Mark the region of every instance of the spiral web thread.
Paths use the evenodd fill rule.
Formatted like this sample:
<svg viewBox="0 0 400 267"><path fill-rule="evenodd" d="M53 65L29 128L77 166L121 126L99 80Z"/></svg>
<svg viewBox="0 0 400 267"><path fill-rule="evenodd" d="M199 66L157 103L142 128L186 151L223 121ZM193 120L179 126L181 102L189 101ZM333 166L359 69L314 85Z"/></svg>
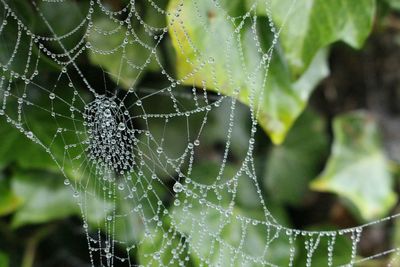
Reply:
<svg viewBox="0 0 400 267"><path fill-rule="evenodd" d="M268 203L264 200L256 174L253 157L258 111L257 99L261 98L268 80L268 69L280 31L272 22L269 1L255 1L243 15L232 17L218 0L205 0L237 30L227 39L222 40L219 31L207 24L200 8L201 0L187 0L179 2L173 12L169 12L154 0L144 0L156 15L167 19L164 27L156 27L145 21L133 0L114 12L101 0L84 2L81 23L60 36L42 10L42 3L55 9L66 4L63 0L30 2L36 18L47 31L47 35L37 34L17 2L1 0L1 15L0 32L1 40L7 40L9 55L0 59L0 115L10 124L48 153L65 177L64 184L69 187L80 208L89 250L89 258L91 266L296 266L295 259L303 250L306 255L303 265L313 267L313 255L320 249L327 256L323 266L337 266L332 257L340 245L337 240L344 237L352 241L352 249L347 252L348 266L363 265L364 261L380 257L389 257L388 266L396 266L399 249L394 248L363 258L357 257L357 246L366 228L396 219L397 215L357 227L335 231L307 231L292 229L281 225L268 210ZM237 96L241 94L241 86L234 82L229 52L236 49L243 56L241 30L244 25L250 26L255 50L262 55L258 66L250 69L242 59L241 71L247 74L249 84L258 76L264 77L263 88L250 87L248 120L252 122L248 137L248 150L240 160L241 164L233 171L226 171L236 126ZM220 41L226 54L227 86L235 89L231 97L221 95L217 81L213 92L205 91L206 85L189 89L181 86L203 68L213 69L216 63L213 58L203 58L202 52L191 39L181 14L190 3L197 12L191 15L203 21L204 31ZM219 168L205 180L198 179L196 169L204 135L210 130L207 126L210 117L219 112L229 112L229 119L220 129L226 133L224 148L216 160ZM179 47L190 46L195 52L195 60L187 59L187 63L196 66L179 80L166 70L158 49L162 42L174 33ZM118 74L102 71L102 76L92 77L83 71L78 61L88 52L101 55L114 55L120 63ZM259 208L264 216L255 218L238 210L236 204L240 186L251 187L259 199ZM164 81L165 86L156 90L135 87L149 64L155 64ZM269 46L263 50L257 30L263 22L255 14L259 6L264 6L267 16L266 26L272 35ZM105 39L122 32L126 37L111 49L102 49L87 41L93 33ZM127 89L120 89L120 77L125 68L138 74ZM32 117L35 112L44 120L51 120L56 127L49 126L46 134L38 130ZM50 62L54 68L58 68L53 77L46 77L46 83L42 83L41 62ZM141 46L145 55L142 61L127 57L128 46ZM115 25L114 29L102 29L96 26L94 15ZM65 42L82 31L84 36L66 47ZM168 148L178 146L183 144L182 149L171 156ZM146 38L139 37L134 25L140 25ZM170 130L177 138L171 141L164 138ZM96 80L103 84L103 88L96 88L91 84ZM162 131L155 133L153 125L163 125ZM178 122L187 128L177 128ZM289 9L288 15L298 11ZM110 83L106 77L110 77L115 83ZM285 252L276 248L284 246ZM121 235L116 229L124 229ZM232 234L226 235L227 228Z"/></svg>

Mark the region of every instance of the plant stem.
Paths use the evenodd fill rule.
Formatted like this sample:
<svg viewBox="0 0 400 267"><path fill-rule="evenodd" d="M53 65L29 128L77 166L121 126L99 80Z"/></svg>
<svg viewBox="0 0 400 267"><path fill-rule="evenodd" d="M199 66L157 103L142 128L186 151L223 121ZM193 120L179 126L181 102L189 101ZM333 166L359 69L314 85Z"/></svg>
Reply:
<svg viewBox="0 0 400 267"><path fill-rule="evenodd" d="M34 265L35 256L37 247L40 241L45 237L54 229L53 225L52 225L41 228L40 230L39 230L27 240L27 243L22 262L21 267L33 267Z"/></svg>
<svg viewBox="0 0 400 267"><path fill-rule="evenodd" d="M37 241L35 237L34 239L35 235L34 237L28 240L22 262L21 267L32 267L34 263L35 254L37 245Z"/></svg>

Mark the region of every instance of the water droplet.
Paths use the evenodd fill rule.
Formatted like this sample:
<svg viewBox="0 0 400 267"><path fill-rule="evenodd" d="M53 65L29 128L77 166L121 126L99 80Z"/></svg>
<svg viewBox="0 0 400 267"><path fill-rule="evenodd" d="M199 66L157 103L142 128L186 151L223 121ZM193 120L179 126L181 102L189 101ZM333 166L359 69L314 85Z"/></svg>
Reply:
<svg viewBox="0 0 400 267"><path fill-rule="evenodd" d="M183 188L182 184L180 182L176 182L173 187L173 191L177 193L181 192Z"/></svg>
<svg viewBox="0 0 400 267"><path fill-rule="evenodd" d="M26 133L27 137L31 139L32 137L33 139L33 133L30 131Z"/></svg>
<svg viewBox="0 0 400 267"><path fill-rule="evenodd" d="M179 199L175 199L174 204L175 206L179 206L180 204L180 200Z"/></svg>
<svg viewBox="0 0 400 267"><path fill-rule="evenodd" d="M121 122L118 124L118 130L121 131L125 130L126 128L125 123Z"/></svg>
<svg viewBox="0 0 400 267"><path fill-rule="evenodd" d="M49 96L49 97L51 100L55 99L55 94L54 93L50 93Z"/></svg>
<svg viewBox="0 0 400 267"><path fill-rule="evenodd" d="M109 117L111 116L111 110L110 109L106 109L104 112L104 116Z"/></svg>
<svg viewBox="0 0 400 267"><path fill-rule="evenodd" d="M70 185L70 183L69 179L65 179L64 181L64 185L68 185L66 186Z"/></svg>

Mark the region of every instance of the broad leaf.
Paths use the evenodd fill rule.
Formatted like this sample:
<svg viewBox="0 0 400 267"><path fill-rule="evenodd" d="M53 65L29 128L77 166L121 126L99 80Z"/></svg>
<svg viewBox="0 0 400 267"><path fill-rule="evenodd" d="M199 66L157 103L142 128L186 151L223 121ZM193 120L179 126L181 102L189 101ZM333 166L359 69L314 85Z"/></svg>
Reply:
<svg viewBox="0 0 400 267"><path fill-rule="evenodd" d="M68 187L63 184L63 177L58 175L42 172L29 171L17 173L12 179L11 185L13 191L22 201L22 203L15 213L12 222L13 227L20 227L24 225L31 224L45 223L57 219L61 219L73 215L79 216L81 212L76 202L73 198L73 191ZM96 222L105 218L103 201L92 197L86 200L85 205L86 218L90 222Z"/></svg>
<svg viewBox="0 0 400 267"><path fill-rule="evenodd" d="M360 48L368 36L372 28L376 6L375 0L359 0L355 3L354 0L314 0L304 1L282 0L271 0L272 16L278 27L282 29L280 36L280 42L284 51L290 67L295 75L303 73L319 50L336 41L341 40L355 48ZM260 14L265 14L265 7L261 4L258 10ZM269 1L261 1L263 4Z"/></svg>
<svg viewBox="0 0 400 267"><path fill-rule="evenodd" d="M321 236L319 244L313 252L311 259L311 266L328 266L328 256L327 256L329 252L328 248L332 249L332 266L342 266L348 263L351 257L352 243L349 237L345 235L336 235L334 241L331 245L327 242L332 242L332 237L325 236ZM304 246L304 242L308 240L309 242L309 237L305 236L299 236L298 238L301 244L303 244L299 250L299 256L297 259L297 266L303 266L307 261L307 251ZM306 230L317 231L325 231L332 228L332 227L324 225L325 226L314 227ZM317 239L314 237L314 241Z"/></svg>
<svg viewBox="0 0 400 267"><path fill-rule="evenodd" d="M383 151L379 136L377 125L373 118L366 112L359 111L346 114L335 118L333 126L334 130L334 141L330 157L324 170L320 176L311 183L312 188L319 191L334 192L348 200L356 207L357 211L364 220L371 220L386 215L396 202L396 195L392 187L392 178L389 172L388 164Z"/></svg>
<svg viewBox="0 0 400 267"><path fill-rule="evenodd" d="M77 213L77 206L72 197L72 191L61 183L64 180L57 176L51 175L44 173L33 173L29 174L25 173L20 173L12 178L12 188L16 195L23 199L23 203L21 206L16 212L13 218L13 227L19 227L28 224L42 223L57 219L63 218Z"/></svg>
<svg viewBox="0 0 400 267"><path fill-rule="evenodd" d="M267 52L273 42L271 33L267 27L268 23L266 19L260 18L253 31L254 21L248 18L241 28L237 28L211 0L201 1L195 5L193 1L185 0L179 17L169 16L169 32L177 55L176 69L178 78L186 85L194 85L200 88L205 86L209 89L236 98L250 107L254 110L260 109L258 120L263 129L269 134L273 142L278 144L283 141L288 130L295 120L303 110L310 94L318 82L328 74L325 60L326 54L322 53L318 56L303 77L295 81L291 80L292 75L286 66L280 53L274 53L269 68L267 68ZM222 1L221 5L233 14L240 13L242 4L235 2ZM171 14L175 14L179 8L180 0L172 0L168 8ZM263 53L258 46L258 41Z"/></svg>
<svg viewBox="0 0 400 267"><path fill-rule="evenodd" d="M52 169L56 170L57 168L49 155L45 151L35 144L25 136L19 132L2 118L0 118L1 127L0 130L0 137L7 141L0 147L0 168L1 168L12 162L16 162L20 166L31 168L41 168ZM42 129L48 129L43 127Z"/></svg>
<svg viewBox="0 0 400 267"><path fill-rule="evenodd" d="M205 130L202 131L202 137L204 137L206 144L210 143L212 144L219 143L223 144L226 142L230 120L230 116L232 112L232 99L226 99L221 102L220 106L212 111L207 121L207 125L205 125ZM250 135L251 114L246 106L240 103L236 103L234 113L234 124L232 128L230 148L235 157L240 158L245 156L248 149L248 142Z"/></svg>
<svg viewBox="0 0 400 267"><path fill-rule="evenodd" d="M308 189L308 182L317 175L325 156L328 154L328 139L325 130L325 124L322 118L311 111L306 111L295 124L284 143L280 146L273 147L267 158L264 182L270 196L276 200L295 205L301 204Z"/></svg>
<svg viewBox="0 0 400 267"><path fill-rule="evenodd" d="M170 159L177 159L187 152L189 142L193 143L202 126L203 119L206 114L205 112L199 112L188 117L184 116L176 116L168 118L148 116L144 121L143 107L137 106L132 109L132 113L140 116L141 118L136 120L151 134L141 134L136 137L139 139L138 148L143 154L143 160L150 166L154 166L154 171L159 177L166 178L176 175L176 171L172 164L167 162ZM146 107L146 114L171 114L176 112L173 102L169 94L168 96L160 94L141 100L142 104ZM183 98L179 100L179 108L182 110L191 110L195 109L195 102ZM185 160L180 168L184 170L189 160ZM146 172L146 168L142 171Z"/></svg>
<svg viewBox="0 0 400 267"><path fill-rule="evenodd" d="M154 230L146 236L143 243L139 246L138 253L139 262L144 266L154 267L163 266L188 266L189 257L186 257L187 253L187 244L182 244L182 238L179 233L175 232L169 232L162 229L164 228L159 228Z"/></svg>
<svg viewBox="0 0 400 267"><path fill-rule="evenodd" d="M44 52L39 50L33 38L25 33L17 22L9 16L7 19L7 23L2 29L0 36L0 72L2 76L9 77L11 72L17 73L20 77L24 75L29 78L34 75L35 68L34 63L39 54L40 58L37 68L40 74L43 71L51 71L58 70L61 68L46 56ZM36 24L36 18L29 3L25 1L8 1L8 4L11 10L18 12L18 17L24 24L29 26L29 28L33 33L36 29L32 26ZM0 7L0 12L6 14L3 6Z"/></svg>
<svg viewBox="0 0 400 267"><path fill-rule="evenodd" d="M287 254L290 248L283 231L280 231L273 227L270 228L262 224L254 224L249 221L243 220L239 220L237 216L241 216L256 219L260 221L266 220L261 207L254 209L250 208L242 209L241 207L235 206L233 210L233 214L226 216L215 208L214 205L226 210L233 195L225 190L219 190L217 186L215 190L211 190L206 195L197 188L190 187L191 192L199 196L196 198L187 198L183 192L176 196L181 204L172 206L171 210L172 220L171 225L179 232L185 234L187 241L188 239L192 258L195 266L202 266L205 258L209 261L208 265L233 266L262 266L259 264L255 263L242 255L247 255L254 258L261 257L265 260L281 266L289 264ZM192 179L203 184L211 184L215 181L215 177L218 173L219 167L215 164L203 162L205 164L198 164L193 168ZM270 205L271 211L275 216L279 214L279 222L286 224L285 214L276 206ZM231 178L236 172L233 166L227 166L227 171L220 180L225 181ZM243 254L238 254L231 250L229 246L236 248L240 246ZM244 176L240 176L237 180L250 179ZM245 231L245 238L242 237L242 231ZM210 244L213 244L213 249L210 251ZM200 200L204 195L204 203ZM241 190L239 185L238 191Z"/></svg>
<svg viewBox="0 0 400 267"><path fill-rule="evenodd" d="M133 193L126 184L124 190L117 192L116 209L116 214L121 215L114 218L115 224L115 238L119 240L124 240L128 245L136 242L142 240L144 236L154 230L156 222L145 221L157 215L153 209L158 206L157 201L165 198L167 193L165 186L158 183L152 183L151 177L148 181L142 177L143 181L134 186L135 190ZM141 179L132 172L132 179L137 180ZM131 189L133 185L129 185Z"/></svg>
<svg viewBox="0 0 400 267"><path fill-rule="evenodd" d="M23 102L22 109L26 115L23 120L22 128L18 130L15 124L7 119L6 116L0 116L0 137L7 141L0 148L0 168L12 162L16 163L21 167L26 168L43 169L59 171L59 166L55 163L57 162L71 178L77 178L72 171L73 165L81 167L86 157L74 158L74 155L78 155L83 152L81 146L75 150L69 149L69 157L65 158L65 146L69 144L76 144L81 142L85 139L85 135L81 133L83 126L82 124L75 123L71 116L70 104L66 101L73 98L74 92L68 87L64 86L60 86L54 89L54 93L56 97L53 101L49 99L49 93L30 83L27 88L28 94L27 100L30 104ZM18 108L17 97L7 99L5 114L14 121L18 121L17 106ZM82 109L82 102L74 104L74 108L78 109ZM17 96L19 87L15 86L15 91L11 92ZM27 132L32 132L32 138L28 137ZM34 141L38 140L43 146ZM53 117L52 112L58 114ZM87 97L83 93L81 97Z"/></svg>
<svg viewBox="0 0 400 267"><path fill-rule="evenodd" d="M6 215L12 212L16 209L17 209L21 202L21 201L11 190L6 180L0 177L0 216Z"/></svg>

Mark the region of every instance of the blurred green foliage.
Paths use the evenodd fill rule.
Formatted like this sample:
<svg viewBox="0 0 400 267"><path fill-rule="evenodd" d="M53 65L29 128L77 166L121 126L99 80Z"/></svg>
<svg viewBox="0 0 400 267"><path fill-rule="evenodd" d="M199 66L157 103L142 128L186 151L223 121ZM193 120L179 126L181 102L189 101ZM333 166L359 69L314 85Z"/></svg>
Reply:
<svg viewBox="0 0 400 267"><path fill-rule="evenodd" d="M391 209L396 202L396 194L392 191L393 186L388 164L383 151L376 123L370 115L363 112L353 112L336 118L334 122L334 141L331 153L325 168L320 177L312 182L312 188L323 191L333 191L345 197L349 200L356 206L356 211L360 213L361 218L368 220L383 216Z"/></svg>
<svg viewBox="0 0 400 267"><path fill-rule="evenodd" d="M277 50L272 54L266 52L264 60L272 56L263 99L255 99L255 106L260 108L258 142L260 147L256 152L257 170L268 207L281 224L298 227L295 217L290 213L291 209L302 210L309 198L317 195L312 190L334 193L360 223L386 216L397 201L392 175L385 153L376 120L366 111L348 112L332 119L312 108L307 108L311 95L319 83L329 75L328 61L330 45L341 40L354 48L361 49L372 30L374 21L383 19L376 16L376 9L389 4L394 8L400 8L397 0L380 1L368 0L330 0L298 1L291 9L292 0L273 0L271 13L277 30L283 27L279 39L274 41L268 19L266 6L258 5L256 12L260 17L256 28L262 48L266 51L271 43L277 41ZM171 22L166 41L150 40L139 23L133 22L133 28L139 39L144 38L151 48L139 45L119 32L108 37L94 33L84 37L83 32L76 32L64 45L69 48L84 38L91 50L77 63L90 71L103 70L115 84L127 90L148 86L154 89L163 88L167 80L155 79L161 63L180 79L193 69L186 59L201 65L197 58L214 61L216 69L204 68L176 88L181 92L190 91L187 87L193 85L238 99L236 126L233 131L232 158L225 170L225 177L233 176L248 147L249 115L249 95L257 95L265 82L263 76L255 77L256 84L249 84L247 78L263 58L258 52L255 40L251 37L253 25L246 23L236 29L210 1L199 1L196 11L192 0L183 0L185 7L181 15L190 38L200 51L193 51L177 22L162 18L144 1L138 4L146 20L162 27ZM23 267L38 266L47 256L47 247L35 246L33 253L30 240L50 240L54 237L52 233L37 239L37 232L42 233L43 227L58 225L57 235L62 235L63 220L79 220L80 212L69 188L65 187L58 167L44 150L9 125L4 117L0 117L0 169L0 267L15 266L25 263ZM203 164L197 164L192 174L204 183L216 176L219 167L211 160L218 144L224 143L226 137L221 129L228 120L228 111L210 115L202 144L205 150ZM87 1L67 1L55 7L40 1L40 7L58 35L63 35L81 23L87 6ZM262 219L262 210L253 185L242 178L233 213ZM116 221L115 236L122 240L133 241L138 240L144 229L139 217L130 216ZM51 140L59 125L40 113L30 113L29 123L33 131L44 140ZM135 261L145 265L156 266L146 255L157 249L162 239L160 232L155 231L131 254ZM173 129L164 137L166 143L175 144L166 147L168 155L177 155L185 148L180 145L179 129L186 129L186 121L172 121L168 126ZM38 21L33 8L24 1L14 1L11 5L39 33L48 33L47 28ZM17 25L12 25L0 41L0 62L5 65L12 53L18 31ZM52 77L61 69L43 54L39 66L39 84L53 83ZM265 232L255 226L248 234L249 242L244 244L243 250L250 255L258 255ZM252 1L221 0L222 8L232 15L237 15L253 8ZM274 242L269 256L279 265L288 264L283 256L290 249L285 242ZM240 227L232 221L220 236L229 244L238 246ZM87 203L90 223L107 216L99 207L100 200L95 199ZM18 72L23 72L29 41L22 38L22 50L10 68ZM201 228L192 237L202 257L209 256L211 240L200 239ZM119 24L94 13L94 27L104 31L116 28ZM236 47L224 47L224 40L231 38L236 31L242 39L244 55L240 54ZM176 227L184 234L193 221L204 219L199 206L191 208L198 214ZM158 99L146 104L153 113L171 108ZM209 232L216 231L222 215L208 213ZM52 154L59 161L64 157L64 144L55 142L52 146ZM112 55L102 54L97 51L113 49L125 42L132 45L124 47L126 58L122 58L122 50ZM171 0L159 5L172 13L176 12L180 0ZM168 233L174 246L186 250L179 235ZM116 208L121 212L128 213L132 208L121 198ZM216 248L222 255L227 265L234 256L231 251ZM150 129L153 134L162 136L165 127L161 122ZM313 263L320 267L327 254L316 252ZM45 108L49 106L48 95L38 95L37 103ZM172 205L170 211L173 216L185 217L185 211ZM346 262L342 252L336 251L333 262L340 264ZM135 64L139 64L151 60L146 70L133 70ZM348 239L338 240L343 251L350 251ZM199 266L198 255L192 254L189 263L194 266ZM192 117L191 125L200 125L201 118ZM168 194L164 188L155 188L161 197ZM38 260L29 262L30 253L38 254ZM157 62L150 56L156 52L163 62ZM296 259L301 262L305 252L300 249ZM62 243L67 248L76 246L73 241ZM164 263L170 261L170 253L162 255ZM65 166L64 171L74 176L71 166ZM211 33L204 30L203 23L209 23ZM201 12L203 21L194 16L193 12ZM243 73L242 62L249 71ZM35 43L32 52L39 53ZM81 85L82 95L86 94L85 88ZM69 108L60 104L59 110ZM220 260L220 255L214 255L215 260ZM71 123L60 119L58 123ZM319 228L327 222L321 220ZM62 90L57 95L64 97Z"/></svg>

